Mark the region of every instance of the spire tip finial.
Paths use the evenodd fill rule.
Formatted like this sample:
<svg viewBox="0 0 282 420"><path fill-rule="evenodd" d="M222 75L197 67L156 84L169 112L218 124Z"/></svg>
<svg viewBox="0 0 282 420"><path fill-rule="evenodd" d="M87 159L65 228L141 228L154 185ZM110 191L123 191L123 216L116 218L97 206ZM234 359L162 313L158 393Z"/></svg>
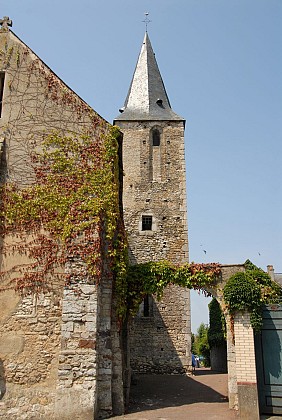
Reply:
<svg viewBox="0 0 282 420"><path fill-rule="evenodd" d="M144 14L145 16L145 20L142 21L145 23L146 31L147 33L148 25L151 21L150 19L149 21L148 15L149 17L149 12L145 12Z"/></svg>

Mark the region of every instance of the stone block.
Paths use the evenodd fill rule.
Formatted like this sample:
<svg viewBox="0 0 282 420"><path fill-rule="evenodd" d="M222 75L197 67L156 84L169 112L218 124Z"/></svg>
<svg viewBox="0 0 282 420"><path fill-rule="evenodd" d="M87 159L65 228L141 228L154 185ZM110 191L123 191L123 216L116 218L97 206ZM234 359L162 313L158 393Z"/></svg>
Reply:
<svg viewBox="0 0 282 420"><path fill-rule="evenodd" d="M79 348L84 349L91 349L95 350L96 348L96 340L90 339L91 340L82 339L80 340L79 341L79 345L78 343Z"/></svg>
<svg viewBox="0 0 282 420"><path fill-rule="evenodd" d="M92 322L96 322L96 316L92 314L88 314L84 317L85 321Z"/></svg>
<svg viewBox="0 0 282 420"><path fill-rule="evenodd" d="M22 335L17 335L13 332L10 333L2 334L0 342L0 356L3 357L8 356L6 355L18 354L22 352L24 348L25 342L24 336Z"/></svg>
<svg viewBox="0 0 282 420"><path fill-rule="evenodd" d="M88 322L87 321L86 326L87 331L92 332L96 332L97 328L97 326L96 322Z"/></svg>
<svg viewBox="0 0 282 420"><path fill-rule="evenodd" d="M258 397L257 388L257 384L253 383L248 383L242 384L238 383L238 394L239 416L240 420L259 420L260 418L259 412Z"/></svg>

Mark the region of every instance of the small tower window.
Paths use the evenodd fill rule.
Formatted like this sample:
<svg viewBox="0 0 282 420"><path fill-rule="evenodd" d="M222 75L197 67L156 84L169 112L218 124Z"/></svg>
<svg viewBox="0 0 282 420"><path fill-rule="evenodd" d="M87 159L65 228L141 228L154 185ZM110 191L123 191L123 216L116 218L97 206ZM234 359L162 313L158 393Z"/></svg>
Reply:
<svg viewBox="0 0 282 420"><path fill-rule="evenodd" d="M152 230L152 216L142 216L142 231L147 231Z"/></svg>
<svg viewBox="0 0 282 420"><path fill-rule="evenodd" d="M153 146L160 146L160 134L159 130L155 129L154 128L152 135L152 142Z"/></svg>
<svg viewBox="0 0 282 420"><path fill-rule="evenodd" d="M2 116L3 101L4 85L5 74L4 72L0 72L0 119Z"/></svg>

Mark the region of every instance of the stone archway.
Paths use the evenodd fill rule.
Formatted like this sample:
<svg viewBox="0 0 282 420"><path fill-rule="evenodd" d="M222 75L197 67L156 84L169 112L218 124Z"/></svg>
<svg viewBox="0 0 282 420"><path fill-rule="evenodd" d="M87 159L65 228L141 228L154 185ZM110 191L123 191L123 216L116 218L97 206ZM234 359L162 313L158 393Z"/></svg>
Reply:
<svg viewBox="0 0 282 420"><path fill-rule="evenodd" d="M223 296L223 289L228 280L231 276L239 271L245 271L244 264L239 264L235 265L221 265L221 273L218 277L217 283L215 287L205 288L205 291L211 295L212 297L216 298L225 317L226 325L227 358L228 384L228 388L229 408L234 409L238 409L238 389L237 385L236 364L236 354L235 347L234 336L231 319L225 304Z"/></svg>
<svg viewBox="0 0 282 420"><path fill-rule="evenodd" d="M218 279L216 287L205 290L216 298L224 314L226 322L227 354L228 386L229 408L239 410L240 419L255 420L259 420L258 395L257 386L256 367L253 329L250 322L250 314L247 312L237 312L232 320L228 311L223 296L223 289L229 278L235 273L245 271L245 264L235 265L221 265L221 274Z"/></svg>
<svg viewBox="0 0 282 420"><path fill-rule="evenodd" d="M243 264L239 265L221 265L221 274L218 279L216 287L208 289L207 292L217 299L218 302L225 317L226 325L227 354L228 387L229 407L233 409L238 409L238 390L237 386L236 363L236 355L234 337L231 320L224 301L223 294L223 289L226 283L231 276L239 271L245 271L244 265Z"/></svg>

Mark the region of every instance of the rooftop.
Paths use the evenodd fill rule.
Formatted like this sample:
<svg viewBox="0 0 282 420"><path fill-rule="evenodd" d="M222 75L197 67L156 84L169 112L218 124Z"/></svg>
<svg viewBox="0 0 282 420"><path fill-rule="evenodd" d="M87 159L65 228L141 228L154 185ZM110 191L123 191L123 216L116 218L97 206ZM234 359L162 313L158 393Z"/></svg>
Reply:
<svg viewBox="0 0 282 420"><path fill-rule="evenodd" d="M172 109L166 91L149 38L148 33L146 32L130 87L124 106L121 110L121 114L115 120L119 121L126 120L169 120L184 121L184 119L175 113Z"/></svg>

